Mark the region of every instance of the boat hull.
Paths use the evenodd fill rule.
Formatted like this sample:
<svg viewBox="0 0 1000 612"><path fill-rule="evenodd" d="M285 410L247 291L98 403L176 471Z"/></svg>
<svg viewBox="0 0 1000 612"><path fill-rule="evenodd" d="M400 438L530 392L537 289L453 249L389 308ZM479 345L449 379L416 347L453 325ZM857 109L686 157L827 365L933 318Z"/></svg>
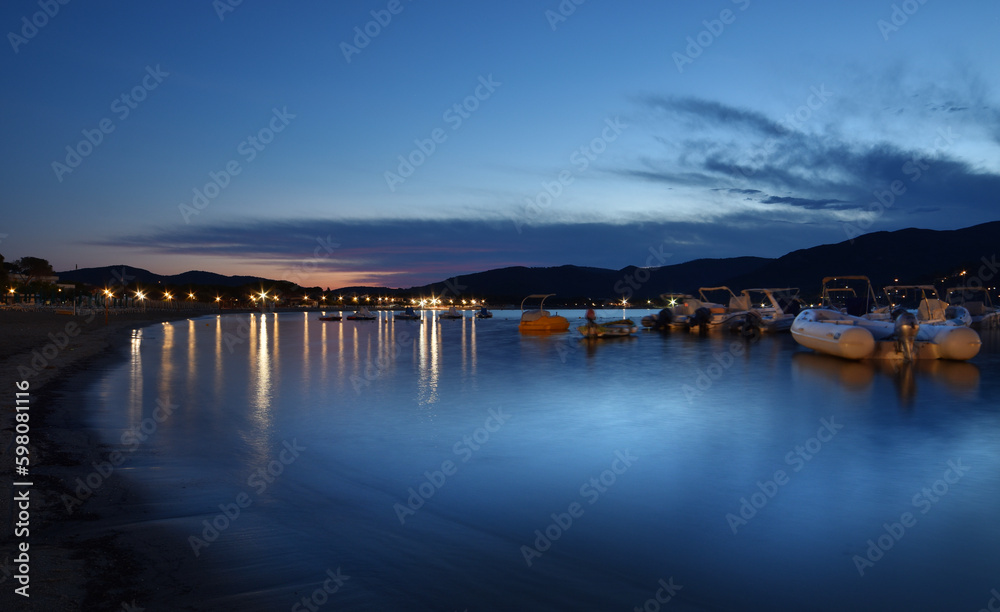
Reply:
<svg viewBox="0 0 1000 612"><path fill-rule="evenodd" d="M596 324L579 326L577 329L583 336L590 338L619 337L629 336L637 332L637 328L633 322L629 321L627 322L615 322L603 324Z"/></svg>
<svg viewBox="0 0 1000 612"><path fill-rule="evenodd" d="M523 332L554 332L567 331L570 325L568 320L564 317L557 315L552 315L543 317L530 321L521 321L519 324L519 330Z"/></svg>
<svg viewBox="0 0 1000 612"><path fill-rule="evenodd" d="M853 360L862 359L871 355L875 349L875 340L873 334L865 327L838 325L821 322L801 322L792 326L791 333L798 344L819 352Z"/></svg>

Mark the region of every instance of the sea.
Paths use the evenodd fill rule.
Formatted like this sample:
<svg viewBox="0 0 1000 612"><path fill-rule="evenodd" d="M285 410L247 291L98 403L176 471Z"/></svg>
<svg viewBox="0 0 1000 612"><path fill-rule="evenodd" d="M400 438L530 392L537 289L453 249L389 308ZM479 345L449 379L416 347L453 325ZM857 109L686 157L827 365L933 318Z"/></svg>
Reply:
<svg viewBox="0 0 1000 612"><path fill-rule="evenodd" d="M863 363L819 355L798 346L788 333L755 337L641 330L634 337L586 340L576 331L584 312L561 311L572 323L569 333L530 335L518 333L518 311L496 310L492 319L443 320L428 310L420 321L395 320L385 311L372 321L321 321L317 312L229 314L162 323L134 331L124 360L97 371L78 399L89 426L131 491L114 530L141 538L155 526L147 553L170 585L129 604L147 609L487 611L580 610L610 611L849 610L966 611L997 608L1000 599L1000 337L984 333L982 352L969 362ZM600 318L621 319L621 310L600 312ZM625 312L637 322L646 311Z"/></svg>

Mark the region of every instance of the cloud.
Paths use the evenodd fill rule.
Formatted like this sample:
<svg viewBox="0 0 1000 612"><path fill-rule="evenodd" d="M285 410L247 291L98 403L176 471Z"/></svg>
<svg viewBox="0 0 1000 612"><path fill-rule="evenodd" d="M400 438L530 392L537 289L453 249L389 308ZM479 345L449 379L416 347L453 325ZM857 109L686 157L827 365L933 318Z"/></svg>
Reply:
<svg viewBox="0 0 1000 612"><path fill-rule="evenodd" d="M813 199L793 197L770 196L760 201L764 204L782 204L814 210L849 210L856 207L845 203L841 200L833 199Z"/></svg>
<svg viewBox="0 0 1000 612"><path fill-rule="evenodd" d="M923 146L891 140L887 131L880 140L869 133L858 135L830 124L809 123L809 132L788 122L782 123L760 112L705 99L649 96L641 100L644 105L697 121L698 132L667 122L658 122L649 129L674 133L670 148L654 158L648 155L614 170L619 176L666 185L708 190L733 197L728 207L716 197L704 199L730 212L747 200L796 208L808 214L804 219L823 223L851 216L869 215L868 210L880 206L878 223L889 230L912 211L937 215L942 224L970 225L994 218L995 195L1000 189L1000 174L960 156L968 144L979 142L973 135L989 136L998 133L997 112L979 112L975 129L970 125L969 105L953 100L932 104L933 112L963 115L963 133L929 122ZM756 209L762 220L772 215L769 208ZM849 116L834 117L840 122L851 120Z"/></svg>
<svg viewBox="0 0 1000 612"><path fill-rule="evenodd" d="M651 108L669 112L711 124L726 124L732 127L743 127L767 136L782 136L792 133L789 128L759 112L747 109L740 109L718 102L695 97L666 97L649 95L642 98L643 103Z"/></svg>
<svg viewBox="0 0 1000 612"><path fill-rule="evenodd" d="M135 257L187 256L199 259L199 267L218 271L222 263L239 262L238 270L227 272L290 279L304 286L342 286L346 284L372 284L407 287L438 281L457 275L510 266L554 266L568 264L616 269L632 265L669 265L703 257L776 256L829 239L838 228L817 226L807 229L783 220L764 221L744 215L732 215L722 219L680 223L645 219L615 223L557 223L524 225L520 234L511 221L425 220L340 221L325 219L306 219L279 222L258 220L238 224L157 229L145 233L110 237L93 244L127 250Z"/></svg>

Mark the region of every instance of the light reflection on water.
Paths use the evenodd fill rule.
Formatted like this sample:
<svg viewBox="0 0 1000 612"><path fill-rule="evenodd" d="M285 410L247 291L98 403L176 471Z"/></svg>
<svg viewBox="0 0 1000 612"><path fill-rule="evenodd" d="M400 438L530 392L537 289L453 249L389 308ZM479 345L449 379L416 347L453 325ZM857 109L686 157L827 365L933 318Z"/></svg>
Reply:
<svg viewBox="0 0 1000 612"><path fill-rule="evenodd" d="M179 406L127 463L150 500L142 515L177 529L172 554L195 593L215 606L286 610L323 580L324 570L340 566L352 579L330 600L339 609L479 610L632 609L654 596L661 578L684 586L665 609L974 610L985 606L990 588L1000 585L1000 525L994 519L1000 496L1000 428L997 337L986 337L982 353L970 363L854 363L803 351L785 334L748 345L731 336L641 333L638 337L585 342L575 333L527 337L516 332L517 312L496 311L494 320L443 320L428 312L422 321L395 321L382 312L376 321L319 322L312 313L233 315L155 326L136 334L128 362L106 374L88 395L96 425L111 442L151 413L159 397ZM187 540L244 491L254 501L198 558L193 556ZM906 511L916 514L917 524L861 577L853 559ZM523 550L576 502L583 514L528 567ZM972 467L923 515L913 500L956 460ZM730 519L753 494L765 490L779 469L789 478L734 534ZM281 472L260 492L252 474L269 466ZM291 441L307 448L290 464L275 463ZM422 486L433 492L410 512L398 510ZM824 418L844 427L816 449ZM610 472L619 452L637 458L621 473ZM456 468L437 488L432 484L447 460ZM567 311L574 330L582 312ZM510 415L498 428L490 414ZM605 490L585 486L603 476Z"/></svg>

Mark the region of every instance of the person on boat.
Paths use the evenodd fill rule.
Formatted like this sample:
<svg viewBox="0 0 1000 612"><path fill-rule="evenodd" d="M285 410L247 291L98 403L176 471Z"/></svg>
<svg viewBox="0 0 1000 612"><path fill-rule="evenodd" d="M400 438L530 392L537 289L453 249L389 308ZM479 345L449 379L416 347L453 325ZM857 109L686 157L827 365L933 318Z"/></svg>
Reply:
<svg viewBox="0 0 1000 612"><path fill-rule="evenodd" d="M596 314L593 308L588 308L587 313L586 311L585 317L587 321L587 327L594 327L596 324Z"/></svg>

